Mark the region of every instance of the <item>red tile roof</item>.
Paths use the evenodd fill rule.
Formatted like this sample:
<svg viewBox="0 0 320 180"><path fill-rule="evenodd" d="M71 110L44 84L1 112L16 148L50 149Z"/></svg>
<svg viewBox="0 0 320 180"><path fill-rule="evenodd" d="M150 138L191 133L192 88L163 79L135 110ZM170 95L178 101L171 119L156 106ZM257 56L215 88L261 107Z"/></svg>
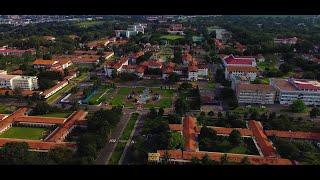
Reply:
<svg viewBox="0 0 320 180"><path fill-rule="evenodd" d="M47 60L37 59L32 63L35 65L45 65L49 66L50 65L51 66L57 63L57 61L51 60Z"/></svg>
<svg viewBox="0 0 320 180"><path fill-rule="evenodd" d="M266 130L265 132L267 136L273 136L285 138L305 139L310 140L320 140L320 133L310 132L302 132L298 131L294 132L290 131L284 131L270 130Z"/></svg>
<svg viewBox="0 0 320 180"><path fill-rule="evenodd" d="M217 161L221 161L221 157L223 157L226 153L228 161L235 162L240 162L244 159L243 158L247 157L249 162L254 165L293 165L292 161L286 159L275 157L264 157L255 155L237 154L228 153L214 152L199 151L197 152L187 151L183 151L183 154L181 150L158 150L157 153L159 153L161 157L165 157L163 156L167 153L171 159L177 159L192 160L190 159L195 158L202 159L206 154L212 160Z"/></svg>
<svg viewBox="0 0 320 180"><path fill-rule="evenodd" d="M59 88L65 84L67 83L68 85L68 81L67 80L63 80L65 81L62 81L51 88L46 90L43 92L43 96L45 96L55 90Z"/></svg>
<svg viewBox="0 0 320 180"><path fill-rule="evenodd" d="M54 142L62 142L64 138L69 132L70 128L75 125L76 121L78 121L84 119L87 114L88 113L82 110L78 110L80 111L75 112L71 115L70 115L62 126L58 128L58 130L53 132L53 133L49 135L51 137L48 137L47 141Z"/></svg>
<svg viewBox="0 0 320 180"><path fill-rule="evenodd" d="M188 71L191 72L197 72L198 71L198 67L194 65L190 65L192 66L188 66Z"/></svg>
<svg viewBox="0 0 320 180"><path fill-rule="evenodd" d="M64 142L58 142L60 143L52 142L46 142L38 140L34 140L18 139L0 138L0 147L4 146L6 143L13 142L26 142L29 146L30 149L37 150L47 150L58 147L65 147L74 148L76 147L76 143Z"/></svg>
<svg viewBox="0 0 320 180"><path fill-rule="evenodd" d="M278 155L275 149L272 144L272 143L267 137L263 130L262 126L259 121L250 120L248 123L248 125L252 132L255 138L255 139L259 146L264 156L269 157L278 157Z"/></svg>
<svg viewBox="0 0 320 180"><path fill-rule="evenodd" d="M63 124L66 119L64 118L49 117L33 116L20 116L15 119L15 122L23 122L36 123L40 123L57 124Z"/></svg>
<svg viewBox="0 0 320 180"><path fill-rule="evenodd" d="M258 71L256 67L246 66L228 66L227 68L226 66L226 71L229 72L256 72Z"/></svg>
<svg viewBox="0 0 320 180"><path fill-rule="evenodd" d="M196 124L196 120L195 118L190 116L186 116L183 120L183 135L185 139L185 150L188 151L195 151L197 150L196 133L196 129L197 125Z"/></svg>
<svg viewBox="0 0 320 180"><path fill-rule="evenodd" d="M5 128L11 124L12 123L13 123L16 118L21 116L25 114L23 113L26 113L28 109L26 108L21 108L19 109L10 115L6 118L0 121L0 130L4 129Z"/></svg>
<svg viewBox="0 0 320 180"><path fill-rule="evenodd" d="M225 61L228 65L230 64L234 65L238 64L243 65L252 65L252 63L254 60L254 58L239 57L235 57L232 55L228 55L230 56L225 57L224 61L225 59Z"/></svg>

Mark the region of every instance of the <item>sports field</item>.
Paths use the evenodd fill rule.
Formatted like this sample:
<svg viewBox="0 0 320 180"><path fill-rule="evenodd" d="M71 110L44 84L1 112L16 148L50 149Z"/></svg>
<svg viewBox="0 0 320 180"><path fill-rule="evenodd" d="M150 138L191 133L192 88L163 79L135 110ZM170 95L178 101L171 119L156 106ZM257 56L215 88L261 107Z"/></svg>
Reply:
<svg viewBox="0 0 320 180"><path fill-rule="evenodd" d="M5 131L4 133L0 134L0 138L10 138L21 139L38 140L43 139L46 133L47 129L45 128L40 128L22 127L11 127L11 128Z"/></svg>

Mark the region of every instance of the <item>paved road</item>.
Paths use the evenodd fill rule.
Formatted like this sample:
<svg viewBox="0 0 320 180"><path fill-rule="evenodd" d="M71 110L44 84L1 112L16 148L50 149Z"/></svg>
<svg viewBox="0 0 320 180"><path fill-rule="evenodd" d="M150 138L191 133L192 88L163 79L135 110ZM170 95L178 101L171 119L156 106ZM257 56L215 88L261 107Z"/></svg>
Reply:
<svg viewBox="0 0 320 180"><path fill-rule="evenodd" d="M130 141L136 141L139 136L141 136L141 131L143 127L144 121L146 114L150 111L148 110L142 110L140 113L140 118L139 118L137 123L133 131L134 131L132 138L131 137ZM132 143L130 143L129 143L127 148L126 146L126 151L124 152L125 154L123 155L124 157L121 163L121 165L130 165L130 161L129 156L131 155L129 155L132 151Z"/></svg>
<svg viewBox="0 0 320 180"><path fill-rule="evenodd" d="M103 165L107 164L108 161L110 157L116 146L117 142L109 142L110 139L114 139L118 140L122 134L122 133L126 126L129 120L131 113L133 113L135 111L131 109L123 109L123 115L120 120L116 127L111 134L112 135L108 138L106 143L104 147L100 152L96 161L96 164Z"/></svg>

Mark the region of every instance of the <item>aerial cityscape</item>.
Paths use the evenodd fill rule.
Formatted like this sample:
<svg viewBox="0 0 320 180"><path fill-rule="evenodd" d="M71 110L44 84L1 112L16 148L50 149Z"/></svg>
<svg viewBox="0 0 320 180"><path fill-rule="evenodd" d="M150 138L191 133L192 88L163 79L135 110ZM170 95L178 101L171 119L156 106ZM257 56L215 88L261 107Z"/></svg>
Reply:
<svg viewBox="0 0 320 180"><path fill-rule="evenodd" d="M137 15L0 15L0 165L168 165L320 165L320 16L312 15Z"/></svg>

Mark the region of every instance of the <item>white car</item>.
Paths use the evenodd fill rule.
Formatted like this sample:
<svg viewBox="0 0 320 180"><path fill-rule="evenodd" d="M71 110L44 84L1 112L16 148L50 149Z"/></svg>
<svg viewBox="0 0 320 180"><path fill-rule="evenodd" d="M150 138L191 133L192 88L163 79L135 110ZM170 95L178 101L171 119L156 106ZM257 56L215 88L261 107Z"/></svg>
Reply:
<svg viewBox="0 0 320 180"><path fill-rule="evenodd" d="M118 140L114 139L111 139L110 138L109 143L114 143Z"/></svg>

